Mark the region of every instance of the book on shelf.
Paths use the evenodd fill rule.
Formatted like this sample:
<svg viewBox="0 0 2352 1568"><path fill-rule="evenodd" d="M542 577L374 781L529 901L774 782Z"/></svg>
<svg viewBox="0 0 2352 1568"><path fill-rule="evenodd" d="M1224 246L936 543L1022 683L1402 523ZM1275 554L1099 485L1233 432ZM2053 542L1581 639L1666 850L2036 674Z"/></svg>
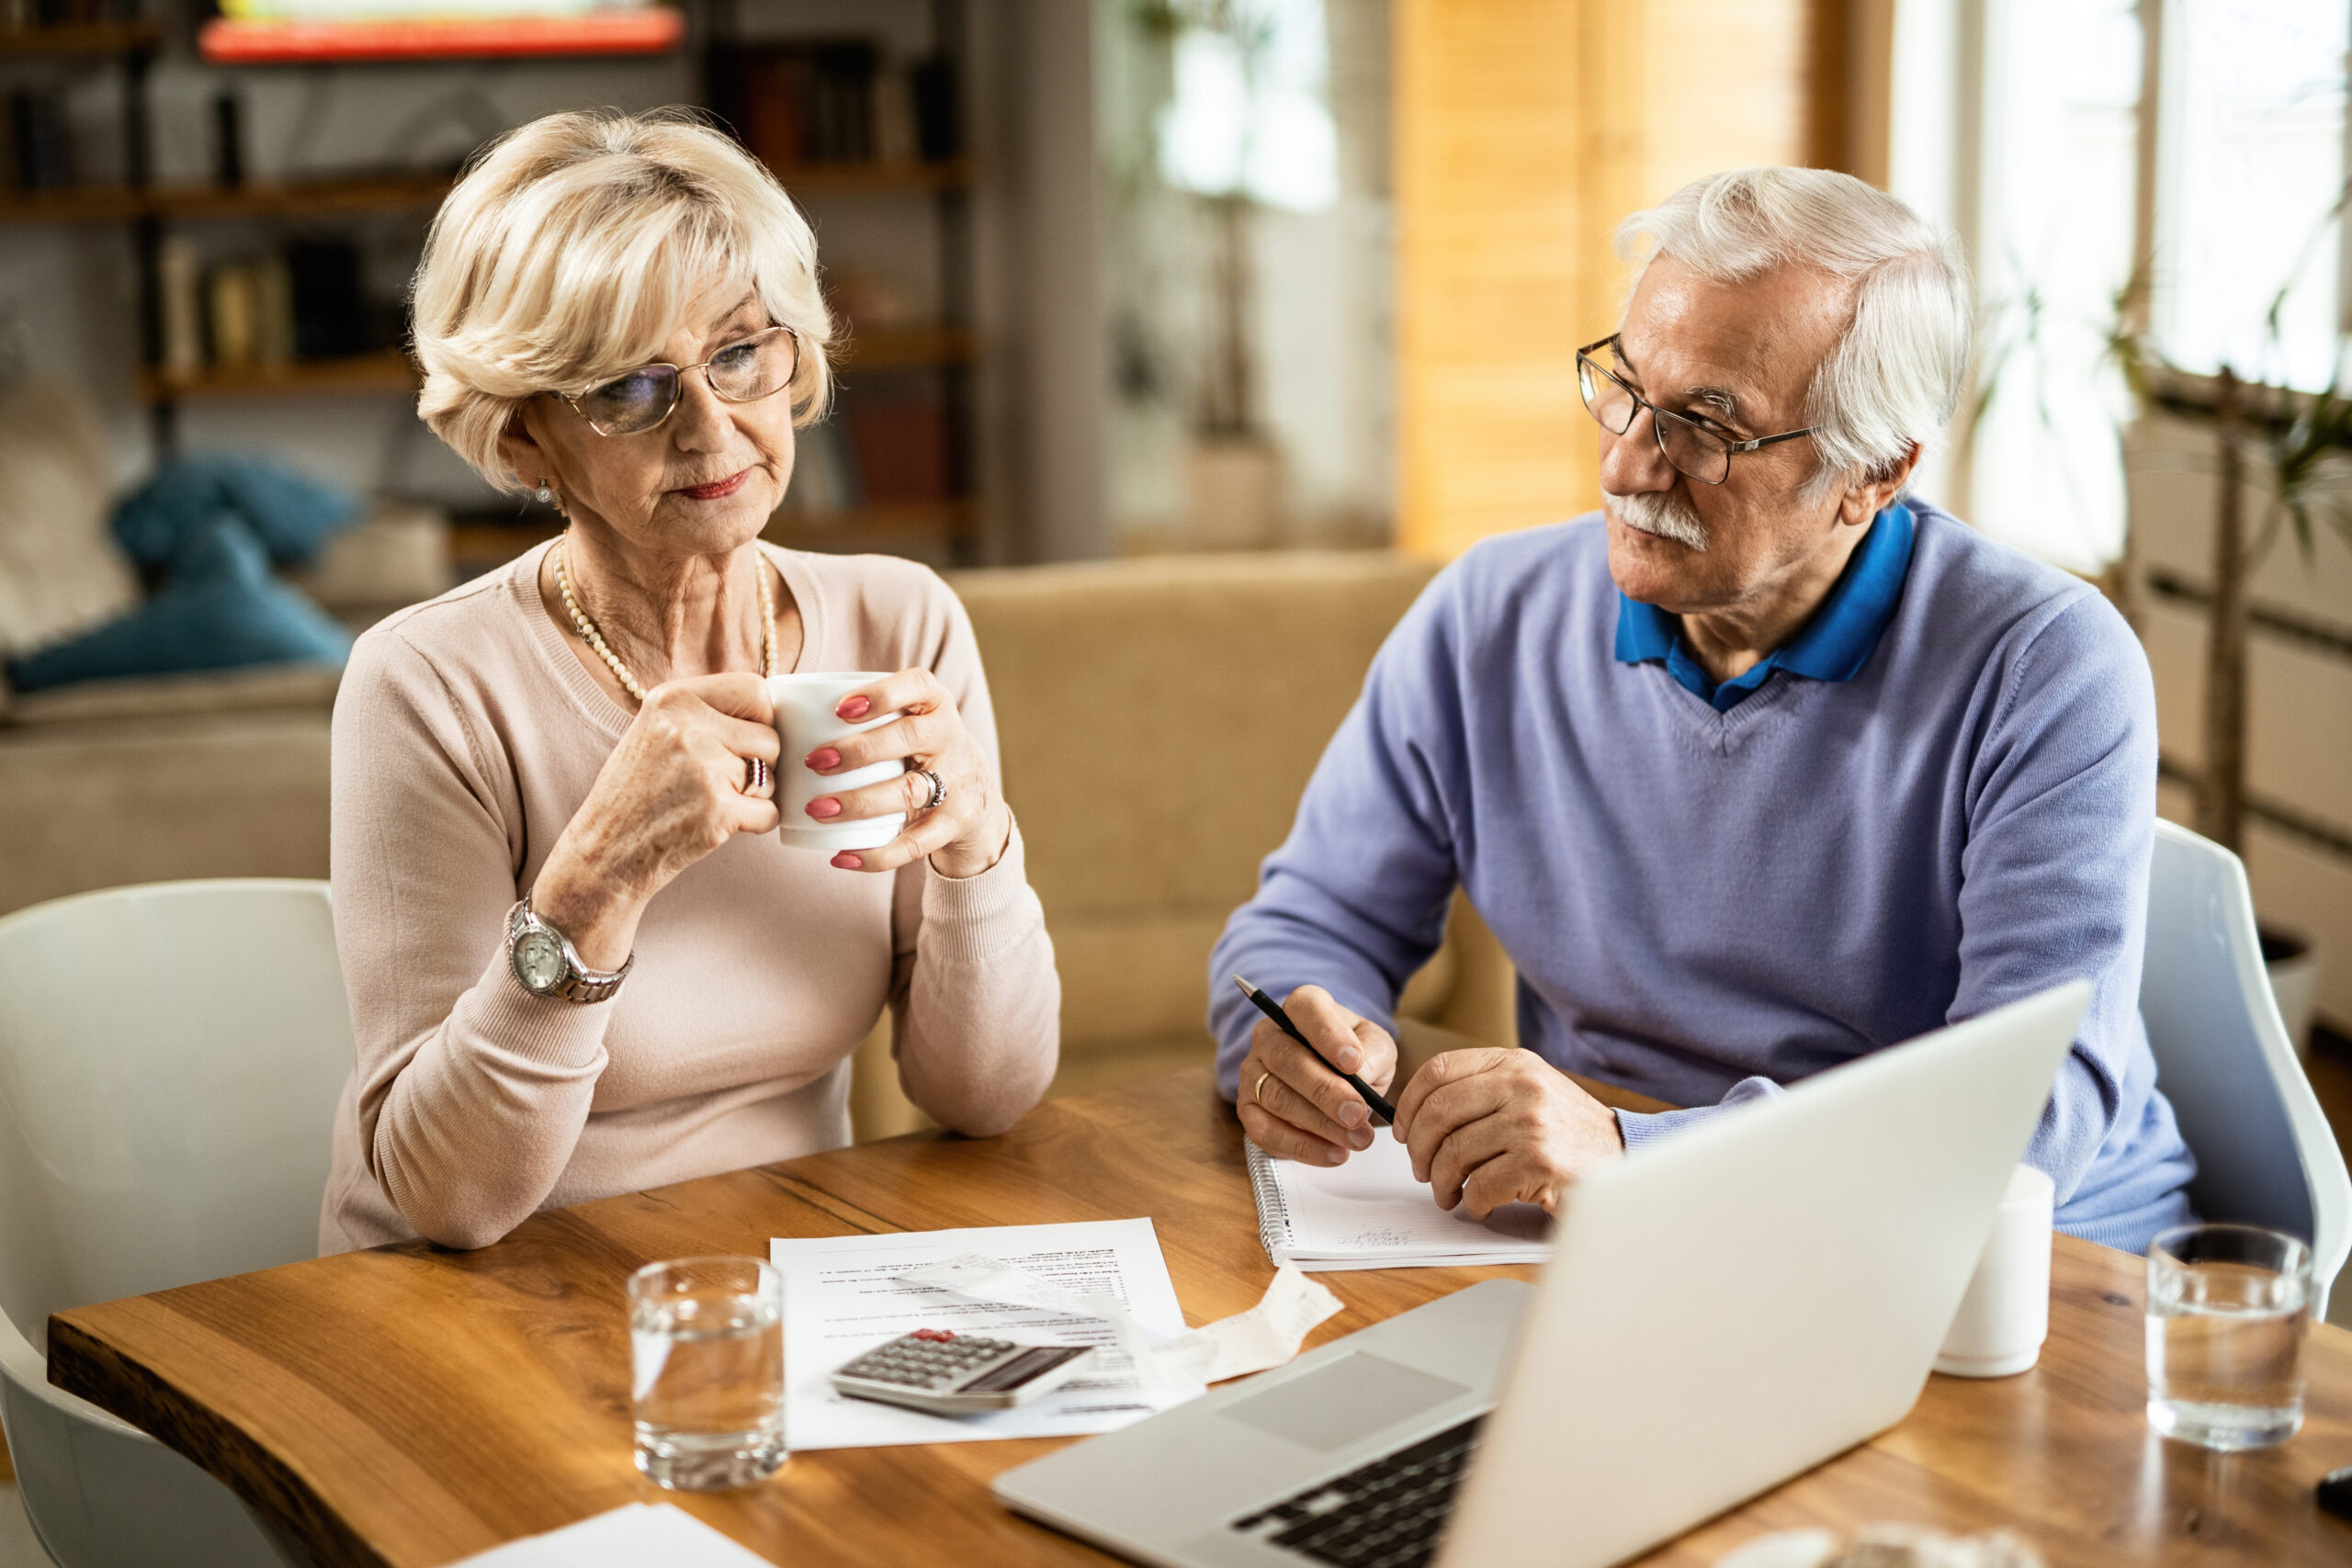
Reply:
<svg viewBox="0 0 2352 1568"><path fill-rule="evenodd" d="M862 508L867 499L855 459L838 417L805 428L797 433L794 469L778 512L800 519L835 517Z"/></svg>
<svg viewBox="0 0 2352 1568"><path fill-rule="evenodd" d="M298 360L333 359L363 354L379 345L378 327L362 291L357 248L337 241L295 241L276 251L205 265L190 237L175 233L164 236L157 253L160 341L158 368L168 381L191 381L209 366L228 369L284 365Z"/></svg>
<svg viewBox="0 0 2352 1568"><path fill-rule="evenodd" d="M910 101L919 155L926 161L944 162L961 156L964 151L958 80L952 59L942 51L914 62L909 77Z"/></svg>
<svg viewBox="0 0 2352 1568"><path fill-rule="evenodd" d="M361 276L361 261L357 247L347 242L316 239L290 241L283 250L288 274L295 355L306 359L334 358L363 353L375 345Z"/></svg>
<svg viewBox="0 0 2352 1568"><path fill-rule="evenodd" d="M213 267L207 290L211 362L225 367L284 365L294 358L296 334L289 267L282 254L270 254L254 259L227 263Z"/></svg>
<svg viewBox="0 0 2352 1568"><path fill-rule="evenodd" d="M824 422L797 432L794 473L779 511L798 518L823 518L870 507L945 502L955 497L949 411L940 399L911 399L851 401Z"/></svg>
<svg viewBox="0 0 2352 1568"><path fill-rule="evenodd" d="M64 90L50 86L19 86L10 92L7 120L9 162L13 183L21 190L41 191L63 188L74 184L74 162Z"/></svg>
<svg viewBox="0 0 2352 1568"><path fill-rule="evenodd" d="M159 369L169 378L191 377L202 368L205 355L201 266L194 243L184 234L166 234L157 250L157 275L160 313Z"/></svg>
<svg viewBox="0 0 2352 1568"><path fill-rule="evenodd" d="M939 502L951 496L949 421L944 402L932 399L855 402L847 411L850 441L867 501L881 503Z"/></svg>
<svg viewBox="0 0 2352 1568"><path fill-rule="evenodd" d="M129 24L141 20L140 0L0 0L0 31L19 31L41 28Z"/></svg>
<svg viewBox="0 0 2352 1568"><path fill-rule="evenodd" d="M779 172L815 164L898 163L954 158L961 152L952 67L939 56L901 67L888 62L881 48L871 39L850 38L718 46L713 50L709 72L716 110L757 158Z"/></svg>

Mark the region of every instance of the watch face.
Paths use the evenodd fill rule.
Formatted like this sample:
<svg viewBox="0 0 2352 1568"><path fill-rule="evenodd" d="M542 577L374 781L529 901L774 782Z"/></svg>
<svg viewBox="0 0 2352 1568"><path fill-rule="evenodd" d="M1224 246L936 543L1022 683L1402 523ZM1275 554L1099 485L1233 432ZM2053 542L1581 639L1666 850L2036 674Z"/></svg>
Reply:
<svg viewBox="0 0 2352 1568"><path fill-rule="evenodd" d="M543 931L528 931L519 938L514 948L514 967L522 983L534 993L544 995L560 983L565 974L566 964L560 942L556 937Z"/></svg>

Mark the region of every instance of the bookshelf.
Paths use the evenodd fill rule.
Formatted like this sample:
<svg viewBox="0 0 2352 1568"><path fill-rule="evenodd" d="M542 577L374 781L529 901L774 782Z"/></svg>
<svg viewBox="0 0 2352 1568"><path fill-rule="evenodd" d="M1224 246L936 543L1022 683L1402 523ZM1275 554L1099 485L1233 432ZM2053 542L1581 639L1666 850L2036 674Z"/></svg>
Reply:
<svg viewBox="0 0 2352 1568"><path fill-rule="evenodd" d="M393 349L378 353L319 359L232 365L208 365L193 371L173 372L152 367L141 371L137 388L141 400L151 405L193 397L278 396L292 394L413 390L420 379L406 355Z"/></svg>
<svg viewBox="0 0 2352 1568"><path fill-rule="evenodd" d="M706 102L752 147L821 229L836 203L857 203L860 212L928 214L930 255L902 311L888 317L839 309L840 409L830 425L803 434L804 465L852 478L825 489L800 481L770 536L809 548L890 547L909 540L939 564L972 559L981 530L973 389L987 348L973 326L972 196L981 174L966 147L966 0L924 0L924 35L742 40L734 5L695 7ZM452 186L448 171L391 171L279 182L157 185L148 77L156 60L187 51L187 28L124 21L0 30L0 60L51 60L119 69L123 85L122 177L108 184L0 183L0 225L124 225L136 255L142 364L128 391L146 410L157 454L176 448L180 409L195 400L381 395L413 390L415 369L386 339L381 302L354 295L371 327L335 343L300 325L324 319L297 308L299 344L286 339L287 274L295 243L341 245L336 222L429 213ZM558 19L594 25L565 35L498 22L500 36L434 21L400 47L345 23L336 31L203 20L194 33L204 62L262 69L279 62L326 71L344 62L403 58L563 58L566 51L673 50L684 40L689 12L671 8ZM779 135L775 84L744 93L740 62L793 69L812 52L827 53L834 96ZM266 348L247 337L221 349L217 294L223 273L243 266L247 317L273 311ZM469 521L462 555L511 557L545 520ZM267 248L257 264L238 262L191 225L262 223ZM855 13L771 0L769 23L879 29ZM864 60L863 101L845 111L837 66ZM894 93L895 125L878 106Z"/></svg>
<svg viewBox="0 0 2352 1568"><path fill-rule="evenodd" d="M970 159L958 157L933 162L902 159L827 163L788 163L770 167L789 192L816 195L854 194L874 195L912 192L962 192L972 185L975 172Z"/></svg>
<svg viewBox="0 0 2352 1568"><path fill-rule="evenodd" d="M312 180L278 185L156 186L94 186L49 190L0 192L0 223L45 222L109 222L142 218L175 220L301 218L418 209L436 205L451 187L450 178L438 175L381 176Z"/></svg>
<svg viewBox="0 0 2352 1568"><path fill-rule="evenodd" d="M161 46L161 30L151 24L119 22L70 24L0 28L0 59L109 59L138 51L153 52Z"/></svg>
<svg viewBox="0 0 2352 1568"><path fill-rule="evenodd" d="M978 360L978 342L969 330L959 327L852 328L834 349L836 362L842 367L867 370L969 367Z"/></svg>

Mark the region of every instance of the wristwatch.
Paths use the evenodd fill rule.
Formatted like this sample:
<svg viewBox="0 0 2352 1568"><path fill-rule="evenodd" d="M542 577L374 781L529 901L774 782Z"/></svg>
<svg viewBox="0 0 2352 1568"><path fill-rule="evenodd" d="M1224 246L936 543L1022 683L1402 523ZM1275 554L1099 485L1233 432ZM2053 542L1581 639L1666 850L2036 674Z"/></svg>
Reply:
<svg viewBox="0 0 2352 1568"><path fill-rule="evenodd" d="M582 1003L599 1003L614 996L634 965L634 953L616 972L599 972L584 967L569 938L537 914L527 895L509 913L506 945L509 965L518 982L532 994Z"/></svg>

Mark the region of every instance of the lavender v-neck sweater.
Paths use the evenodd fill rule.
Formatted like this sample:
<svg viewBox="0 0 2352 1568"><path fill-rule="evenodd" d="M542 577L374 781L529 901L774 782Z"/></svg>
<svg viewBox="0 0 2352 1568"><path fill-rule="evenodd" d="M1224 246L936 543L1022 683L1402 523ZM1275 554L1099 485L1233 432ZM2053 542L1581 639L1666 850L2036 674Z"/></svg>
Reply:
<svg viewBox="0 0 2352 1568"><path fill-rule="evenodd" d="M1912 499L1916 543L1897 603L1867 660L1842 681L1779 671L1724 713L1657 662L1616 658L1619 604L1598 515L1485 541L1441 574L1392 634L1308 786L1292 836L1264 864L1259 894L1234 915L1212 958L1212 978L1240 971L1276 995L1316 982L1359 1013L1388 1024L1398 989L1439 942L1449 894L1458 882L1518 964L1520 1038L1547 1060L1695 1110L1622 1119L1629 1150L1812 1073L2079 976L2095 994L2026 1157L2054 1178L2061 1229L2130 1250L2190 1213L2181 1190L2195 1168L2164 1098L2137 1010L2154 814L2156 728L2149 670L2132 632L2093 590ZM1254 1013L1229 985L1211 984L1223 1092L1232 1097Z"/></svg>

